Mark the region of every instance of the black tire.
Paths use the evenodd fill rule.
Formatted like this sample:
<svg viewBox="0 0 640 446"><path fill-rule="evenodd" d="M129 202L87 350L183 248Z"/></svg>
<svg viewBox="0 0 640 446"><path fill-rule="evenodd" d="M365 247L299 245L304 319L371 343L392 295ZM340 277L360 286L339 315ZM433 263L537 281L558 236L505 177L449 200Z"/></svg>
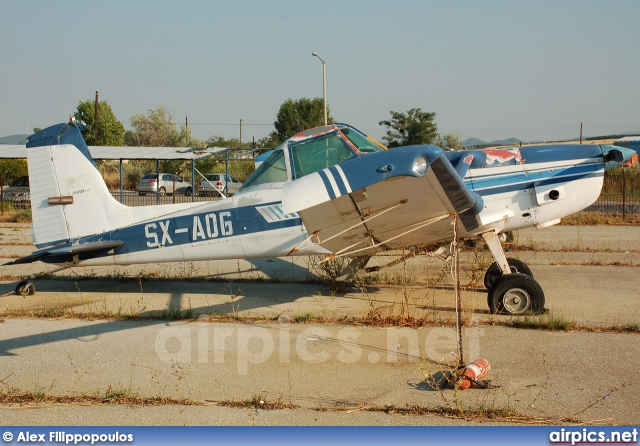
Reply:
<svg viewBox="0 0 640 446"><path fill-rule="evenodd" d="M496 282L502 275L502 272L498 266L497 262L493 262L487 270L485 274L484 281L485 289L490 290ZM533 278L533 274L531 270L526 263L518 259L512 258L507 258L507 261L510 267L512 273L519 273L524 274Z"/></svg>
<svg viewBox="0 0 640 446"><path fill-rule="evenodd" d="M489 310L493 314L505 314L514 315L537 314L543 313L545 304L545 297L542 288L537 281L530 276L519 273L513 273L500 277L489 292L488 297Z"/></svg>
<svg viewBox="0 0 640 446"><path fill-rule="evenodd" d="M36 283L31 283L27 288L26 285L28 284L28 280L23 280L17 284L15 291L15 294L21 296L29 296L34 295L36 291L35 284Z"/></svg>
<svg viewBox="0 0 640 446"><path fill-rule="evenodd" d="M185 192L185 196L191 196L192 194L192 190L189 186L188 188L186 188Z"/></svg>

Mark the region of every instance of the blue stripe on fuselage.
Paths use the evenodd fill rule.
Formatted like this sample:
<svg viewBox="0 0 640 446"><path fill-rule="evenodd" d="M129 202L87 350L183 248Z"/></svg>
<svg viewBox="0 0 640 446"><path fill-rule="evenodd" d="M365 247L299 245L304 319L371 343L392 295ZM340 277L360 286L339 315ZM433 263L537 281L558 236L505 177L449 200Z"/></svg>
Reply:
<svg viewBox="0 0 640 446"><path fill-rule="evenodd" d="M119 240L125 243L113 251L115 255L131 253L164 247L186 245L210 240L234 237L302 225L301 218L283 219L268 222L257 210L255 205L179 216L170 216L123 228L107 233L81 239L78 243L83 243L101 240ZM279 201L272 203L263 203L258 206L280 205Z"/></svg>
<svg viewBox="0 0 640 446"><path fill-rule="evenodd" d="M332 200L336 198L332 185L328 178L327 173L323 170L319 170L318 173L323 182L329 196Z"/></svg>
<svg viewBox="0 0 640 446"><path fill-rule="evenodd" d="M586 177L603 174L603 164L595 163L591 163L563 168L558 168L547 170L536 170L525 172L511 173L502 175L498 174L476 179L466 180L465 184L480 195L485 196L528 189L537 185L556 184Z"/></svg>
<svg viewBox="0 0 640 446"><path fill-rule="evenodd" d="M337 186L341 196L347 194L347 189L345 184L344 183L343 179L338 170L335 166L333 166L328 169L333 176L335 182Z"/></svg>

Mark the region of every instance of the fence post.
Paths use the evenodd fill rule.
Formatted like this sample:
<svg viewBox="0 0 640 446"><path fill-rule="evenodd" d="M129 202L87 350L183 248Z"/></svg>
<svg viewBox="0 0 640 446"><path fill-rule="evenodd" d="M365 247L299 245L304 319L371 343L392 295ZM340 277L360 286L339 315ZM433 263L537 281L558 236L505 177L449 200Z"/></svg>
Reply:
<svg viewBox="0 0 640 446"><path fill-rule="evenodd" d="M626 182L625 169L626 168L622 167L623 191L622 202L622 216L624 222L626 219Z"/></svg>
<svg viewBox="0 0 640 446"><path fill-rule="evenodd" d="M123 162L122 157L119 161L119 166L120 194L120 201L123 205L124 204L124 200L123 181Z"/></svg>

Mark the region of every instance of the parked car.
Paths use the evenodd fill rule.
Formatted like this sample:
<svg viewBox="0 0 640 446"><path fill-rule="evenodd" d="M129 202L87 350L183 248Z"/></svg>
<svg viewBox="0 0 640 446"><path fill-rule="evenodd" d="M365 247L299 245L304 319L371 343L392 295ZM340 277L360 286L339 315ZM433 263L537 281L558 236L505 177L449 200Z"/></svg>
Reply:
<svg viewBox="0 0 640 446"><path fill-rule="evenodd" d="M225 174L217 173L210 173L203 176L207 179L199 181L198 186L198 193L202 196L221 196L219 190L226 196L233 195L243 184L232 175L228 175L228 179L225 178ZM228 188L228 194L227 191L227 186Z"/></svg>
<svg viewBox="0 0 640 446"><path fill-rule="evenodd" d="M136 186L136 191L138 191L139 195L145 195L148 193L156 194L158 190L161 196L168 195L170 196L174 193L180 193L188 196L192 194L193 191L191 183L184 181L179 177L169 173L147 173L138 182ZM158 184L158 174L161 180Z"/></svg>
<svg viewBox="0 0 640 446"><path fill-rule="evenodd" d="M3 189L3 193L4 201L12 203L17 207L22 207L26 208L30 206L30 199L29 176L22 176L9 186Z"/></svg>

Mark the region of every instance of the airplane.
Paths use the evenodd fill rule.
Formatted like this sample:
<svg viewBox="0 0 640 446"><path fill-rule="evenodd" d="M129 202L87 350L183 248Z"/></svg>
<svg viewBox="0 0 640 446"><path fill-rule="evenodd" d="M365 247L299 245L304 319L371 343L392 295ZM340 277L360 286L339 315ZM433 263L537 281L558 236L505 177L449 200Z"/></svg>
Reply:
<svg viewBox="0 0 640 446"><path fill-rule="evenodd" d="M351 125L336 123L299 132L274 150L233 196L216 201L132 207L121 204L111 196L81 134L84 125L72 116L69 121L46 128L29 137L26 145L31 192L32 236L36 251L4 265L40 262L58 265L55 270L18 282L15 292L24 296L35 294L35 279L70 267L327 254L326 258L349 257L351 270L363 269L374 254L394 249L413 254L451 244L455 226L458 239L484 241L495 260L484 276L490 313L516 315L543 313L546 296L527 264L517 259L506 257L500 237L506 232L531 227L543 228L559 223L561 218L584 209L596 201L603 185L604 171L625 161L636 151L609 145L546 145L476 150L445 151L433 145L416 145L388 149Z"/></svg>

